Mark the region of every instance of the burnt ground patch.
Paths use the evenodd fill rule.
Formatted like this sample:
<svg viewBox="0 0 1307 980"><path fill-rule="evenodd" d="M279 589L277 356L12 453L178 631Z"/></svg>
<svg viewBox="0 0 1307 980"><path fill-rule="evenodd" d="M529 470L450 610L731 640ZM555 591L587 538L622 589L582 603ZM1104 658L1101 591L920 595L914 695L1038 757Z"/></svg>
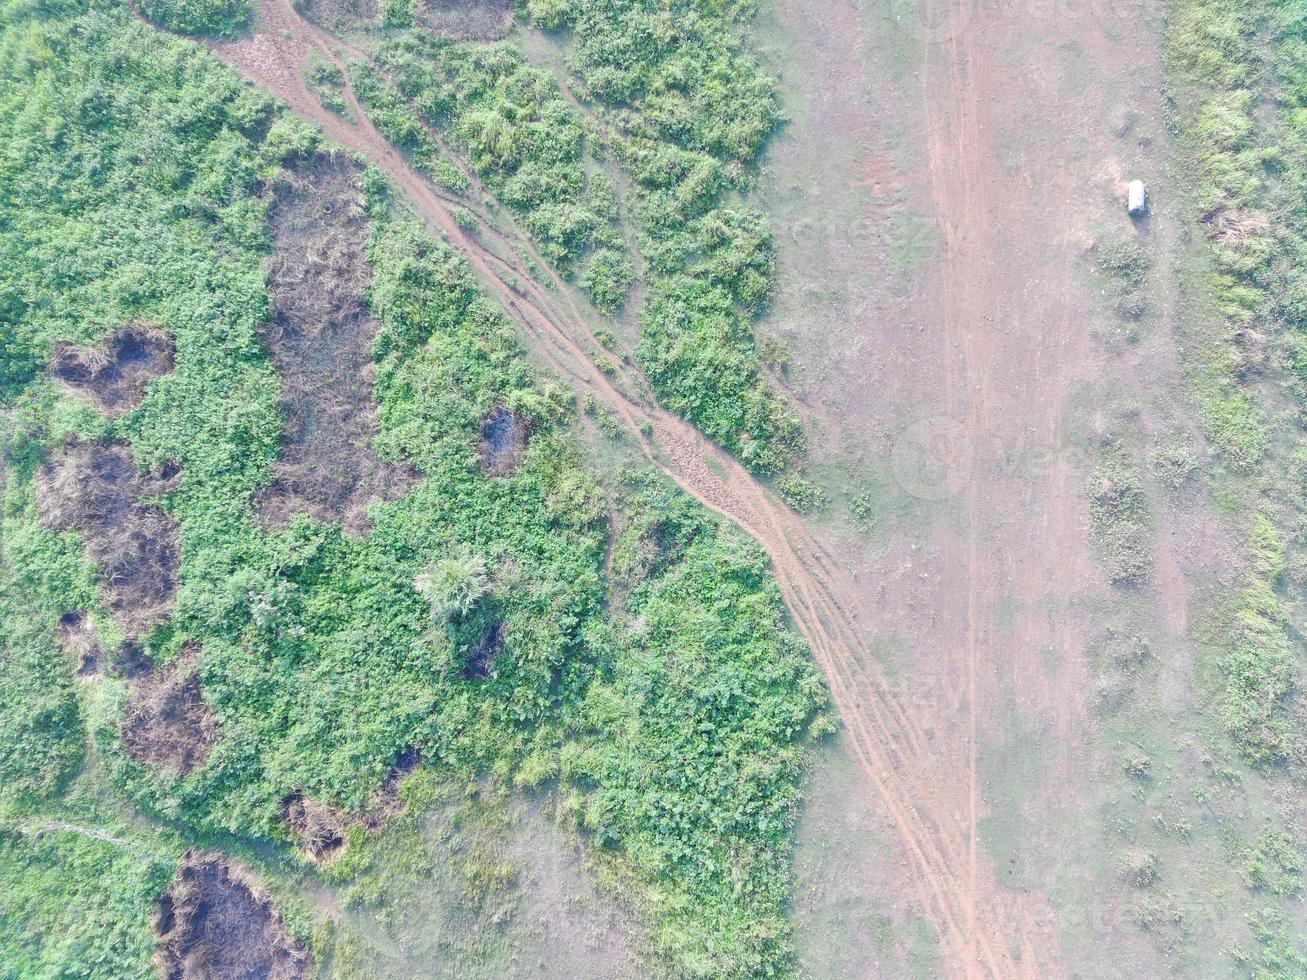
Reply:
<svg viewBox="0 0 1307 980"><path fill-rule="evenodd" d="M278 912L257 882L246 872L216 856L188 851L171 886L158 900L154 927L159 941L156 962L166 980L295 980L309 976L310 960L307 949L289 934Z"/></svg>
<svg viewBox="0 0 1307 980"><path fill-rule="evenodd" d="M510 474L519 467L525 455L531 433L530 422L519 417L504 405L496 405L484 419L480 431L479 453L482 470L489 476L501 476Z"/></svg>
<svg viewBox="0 0 1307 980"><path fill-rule="evenodd" d="M514 5L512 0L417 0L414 21L419 28L437 36L457 39L485 41L502 39L512 30L514 19Z"/></svg>
<svg viewBox="0 0 1307 980"><path fill-rule="evenodd" d="M349 533L364 534L369 503L401 497L418 477L411 467L381 461L371 445L377 430L377 407L372 397L375 371L371 350L380 325L369 313L365 293L372 275L365 253L368 225L358 181L363 168L349 157L320 155L302 167L277 189L269 219L276 247L267 282L276 310L265 332L271 359L282 380L281 408L286 419L281 457L273 466L273 481L259 494L258 505L267 522L281 526L300 511L324 521L340 521Z"/></svg>
<svg viewBox="0 0 1307 980"><path fill-rule="evenodd" d="M84 611L74 610L64 613L60 618L58 624L58 634L60 647L66 653L76 658L76 676L87 677L97 673L104 662L104 652L93 623Z"/></svg>
<svg viewBox="0 0 1307 980"><path fill-rule="evenodd" d="M42 467L37 476L37 498L43 524L58 530L76 529L81 533L87 553L97 564L102 602L132 640L168 618L175 603L179 562L178 526L159 506L141 502L141 496L166 490L175 484L179 470L166 479L140 475L127 443L71 441L65 447L61 456Z"/></svg>
<svg viewBox="0 0 1307 980"><path fill-rule="evenodd" d="M468 647L464 666L461 672L462 679L468 680L489 678L495 662L504 645L504 628L502 622L495 620L490 622Z"/></svg>
<svg viewBox="0 0 1307 980"><path fill-rule="evenodd" d="M62 385L106 415L118 417L140 404L151 379L170 373L174 369L175 345L172 337L162 329L137 321L121 329L99 346L83 346L61 343L55 346L49 367L50 372Z"/></svg>
<svg viewBox="0 0 1307 980"><path fill-rule="evenodd" d="M199 651L195 646L188 647L178 659L161 670L136 646L129 643L120 656L118 667L129 683L131 696L121 724L121 739L128 752L140 762L183 777L205 762L219 736L218 720L203 698L197 662Z"/></svg>
<svg viewBox="0 0 1307 980"><path fill-rule="evenodd" d="M299 790L286 797L282 804L282 818L310 858L321 864L328 863L341 855L347 846L349 829L355 826L374 831L403 809L400 787L404 778L420 764L421 756L417 749L410 748L401 753L391 767L381 786L373 796L368 807L361 811L350 812L307 798Z"/></svg>

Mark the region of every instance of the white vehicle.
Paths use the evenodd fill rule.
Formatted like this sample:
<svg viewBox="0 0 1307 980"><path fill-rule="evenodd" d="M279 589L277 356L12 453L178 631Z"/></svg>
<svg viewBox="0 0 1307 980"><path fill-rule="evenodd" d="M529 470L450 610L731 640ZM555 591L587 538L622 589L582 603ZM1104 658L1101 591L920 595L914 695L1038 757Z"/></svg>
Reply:
<svg viewBox="0 0 1307 980"><path fill-rule="evenodd" d="M1128 211L1131 216L1140 216L1148 211L1148 193L1147 188L1143 181L1137 179L1130 182L1128 189Z"/></svg>

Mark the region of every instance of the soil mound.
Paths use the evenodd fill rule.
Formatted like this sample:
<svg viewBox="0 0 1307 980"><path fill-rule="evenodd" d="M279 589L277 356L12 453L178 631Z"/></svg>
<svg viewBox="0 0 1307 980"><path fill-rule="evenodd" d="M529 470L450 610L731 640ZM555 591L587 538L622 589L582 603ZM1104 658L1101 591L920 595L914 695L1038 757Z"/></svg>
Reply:
<svg viewBox="0 0 1307 980"><path fill-rule="evenodd" d="M365 250L368 233L363 197L357 186L362 167L348 157L320 155L297 171L278 191L269 218L277 250L269 270L269 289L276 311L265 333L272 360L283 382L282 409L286 421L281 459L273 465L273 483L259 495L259 509L270 523L283 526L294 513L305 512L322 521L340 521L350 534L366 532L366 507L373 502L401 497L418 477L410 467L383 462L372 448L378 416L372 395L375 372L371 351L380 324L369 314L365 293L372 277Z"/></svg>
<svg viewBox="0 0 1307 980"><path fill-rule="evenodd" d="M510 474L520 466L528 445L531 432L529 423L520 418L505 406L496 405L482 423L479 447L481 465L486 475L501 476Z"/></svg>
<svg viewBox="0 0 1307 980"><path fill-rule="evenodd" d="M348 845L348 830L356 825L370 831L379 829L385 822L403 809L400 787L404 778L416 768L422 759L417 749L406 749L396 760L368 808L357 812L348 812L307 798L298 790L283 801L283 818L304 849L315 862L325 864L340 856Z"/></svg>
<svg viewBox="0 0 1307 980"><path fill-rule="evenodd" d="M118 664L131 685L131 698L122 722L121 735L124 746L135 759L183 777L205 762L218 739L218 719L203 699L197 666L198 648L191 647L177 660L161 671L135 645L129 645Z"/></svg>
<svg viewBox="0 0 1307 980"><path fill-rule="evenodd" d="M216 857L190 852L185 856L172 885L158 901L155 929L160 941L156 960L166 980L293 980L309 976L309 952L288 933L278 913L256 881L244 871Z"/></svg>
<svg viewBox="0 0 1307 980"><path fill-rule="evenodd" d="M59 382L105 415L120 416L140 404L151 379L170 373L174 367L175 345L171 335L156 327L140 322L125 326L101 345L84 347L64 343L56 344L49 370Z"/></svg>
<svg viewBox="0 0 1307 980"><path fill-rule="evenodd" d="M171 488L180 471L176 471L166 480L139 475L129 447L124 443L70 441L60 458L45 465L37 476L37 499L44 524L58 530L76 529L82 534L87 554L97 563L102 602L133 640L170 616L175 601L179 560L178 530L176 522L156 505L140 503L139 497Z"/></svg>

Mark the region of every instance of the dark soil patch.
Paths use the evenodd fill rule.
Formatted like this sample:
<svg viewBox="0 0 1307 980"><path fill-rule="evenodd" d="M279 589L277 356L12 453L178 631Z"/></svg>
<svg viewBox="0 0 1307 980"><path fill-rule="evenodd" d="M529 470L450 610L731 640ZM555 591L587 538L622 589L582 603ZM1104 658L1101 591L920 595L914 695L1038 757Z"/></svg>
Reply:
<svg viewBox="0 0 1307 980"><path fill-rule="evenodd" d="M502 622L494 621L486 629L468 651L467 659L461 676L468 680L489 677L495 661L504 644L504 631Z"/></svg>
<svg viewBox="0 0 1307 980"><path fill-rule="evenodd" d="M121 735L124 746L134 758L153 767L184 776L205 762L218 739L218 720L203 699L196 661L198 649L192 648L163 670L158 670L148 658L129 645L127 653L120 661L120 669L130 678L131 698L122 722Z"/></svg>
<svg viewBox="0 0 1307 980"><path fill-rule="evenodd" d="M154 326L138 322L122 328L102 345L83 347L62 343L56 345L49 370L62 384L106 415L119 416L141 404L149 380L171 372L174 368L175 344L170 335Z"/></svg>
<svg viewBox="0 0 1307 980"><path fill-rule="evenodd" d="M369 229L358 185L362 167L348 157L320 155L278 188L269 219L277 249L269 271L269 288L276 310L265 337L283 386L281 407L286 419L281 459L273 466L273 483L259 495L259 508L270 524L285 525L293 514L303 512L323 521L340 521L351 534L365 533L368 504L401 497L418 477L412 468L382 461L371 446L377 430L377 409L372 396L375 369L371 351L380 324L370 316L365 296L372 274L364 252Z"/></svg>
<svg viewBox="0 0 1307 980"><path fill-rule="evenodd" d="M437 36L458 39L487 41L502 39L513 29L514 9L512 0L417 0L415 22L420 29Z"/></svg>
<svg viewBox="0 0 1307 980"><path fill-rule="evenodd" d="M139 497L169 488L178 477L175 473L169 482L139 475L129 447L119 442L68 443L62 457L43 466L37 478L38 503L44 524L59 530L77 529L82 535L87 553L97 563L102 601L130 638L137 638L169 617L175 601L179 558L177 523L156 505L141 503Z"/></svg>
<svg viewBox="0 0 1307 980"><path fill-rule="evenodd" d="M213 855L202 855L192 851L186 855L170 888L158 900L155 928L159 941L156 962L166 980L292 980L309 976L309 952L289 934L279 914L257 882L245 872Z"/></svg>
<svg viewBox="0 0 1307 980"><path fill-rule="evenodd" d="M486 474L492 476L503 476L511 473L519 467L524 457L529 442L531 431L529 422L520 418L505 406L496 405L482 423L479 447L481 466Z"/></svg>
<svg viewBox="0 0 1307 980"><path fill-rule="evenodd" d="M69 611L61 616L58 623L59 644L63 651L77 658L76 676L87 677L96 674L103 662L104 652L93 623L84 611Z"/></svg>
<svg viewBox="0 0 1307 980"><path fill-rule="evenodd" d="M378 829L389 819L401 811L404 804L399 792L403 779L417 767L421 760L420 751L410 748L400 754L367 808L356 812L348 812L308 798L297 790L283 801L283 818L304 849L315 862L325 864L339 857L347 846L349 828L356 826L372 831Z"/></svg>

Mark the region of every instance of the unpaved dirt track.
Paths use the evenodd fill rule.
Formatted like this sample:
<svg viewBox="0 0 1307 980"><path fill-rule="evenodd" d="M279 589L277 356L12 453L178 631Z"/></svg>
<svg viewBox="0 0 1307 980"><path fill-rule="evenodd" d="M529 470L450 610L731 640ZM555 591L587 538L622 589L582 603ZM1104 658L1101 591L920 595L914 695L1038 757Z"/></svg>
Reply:
<svg viewBox="0 0 1307 980"><path fill-rule="evenodd" d="M638 394L648 388L634 371L625 367L610 381L585 352L597 348L569 292L553 293L536 283L512 260L492 253L453 221L450 201L379 136L349 92L357 123L353 125L326 111L303 83L302 66L314 50L340 65L342 44L300 17L285 0L265 0L258 33L239 41L213 44L213 49L254 83L287 101L297 113L318 123L332 140L374 162L405 192L419 212L466 255L474 271L518 321L539 352L579 389L590 391L616 411L648 457L701 502L737 523L769 551L787 605L825 674L856 757L880 800L903 844L917 906L937 929L949 973L969 977L1047 977L1059 974L1054 943L1032 924L1030 897L1016 901L1000 887L976 847L974 737L963 748L935 737L935 722L914 705L911 711L892 696L871 646L864 588L797 517L771 500L759 484L736 461L707 442L695 429ZM988 218L976 208L973 174L943 165L958 150L975 154L975 94L958 74L956 115L931 119L935 156L940 162L938 204L955 226L951 240L965 242ZM955 342L967 342L974 325L967 312L987 300L964 277L943 299L942 319ZM963 651L941 651L941 657L959 656L969 665L970 693L963 699L974 720L976 660L987 655L978 615L957 636L967 637ZM975 581L983 577L981 544L973 534L961 559ZM989 407L977 399L967 425L983 426ZM957 251L953 269L965 274L969 253ZM961 374L948 381L961 393L969 378ZM508 286L509 271L520 290Z"/></svg>

